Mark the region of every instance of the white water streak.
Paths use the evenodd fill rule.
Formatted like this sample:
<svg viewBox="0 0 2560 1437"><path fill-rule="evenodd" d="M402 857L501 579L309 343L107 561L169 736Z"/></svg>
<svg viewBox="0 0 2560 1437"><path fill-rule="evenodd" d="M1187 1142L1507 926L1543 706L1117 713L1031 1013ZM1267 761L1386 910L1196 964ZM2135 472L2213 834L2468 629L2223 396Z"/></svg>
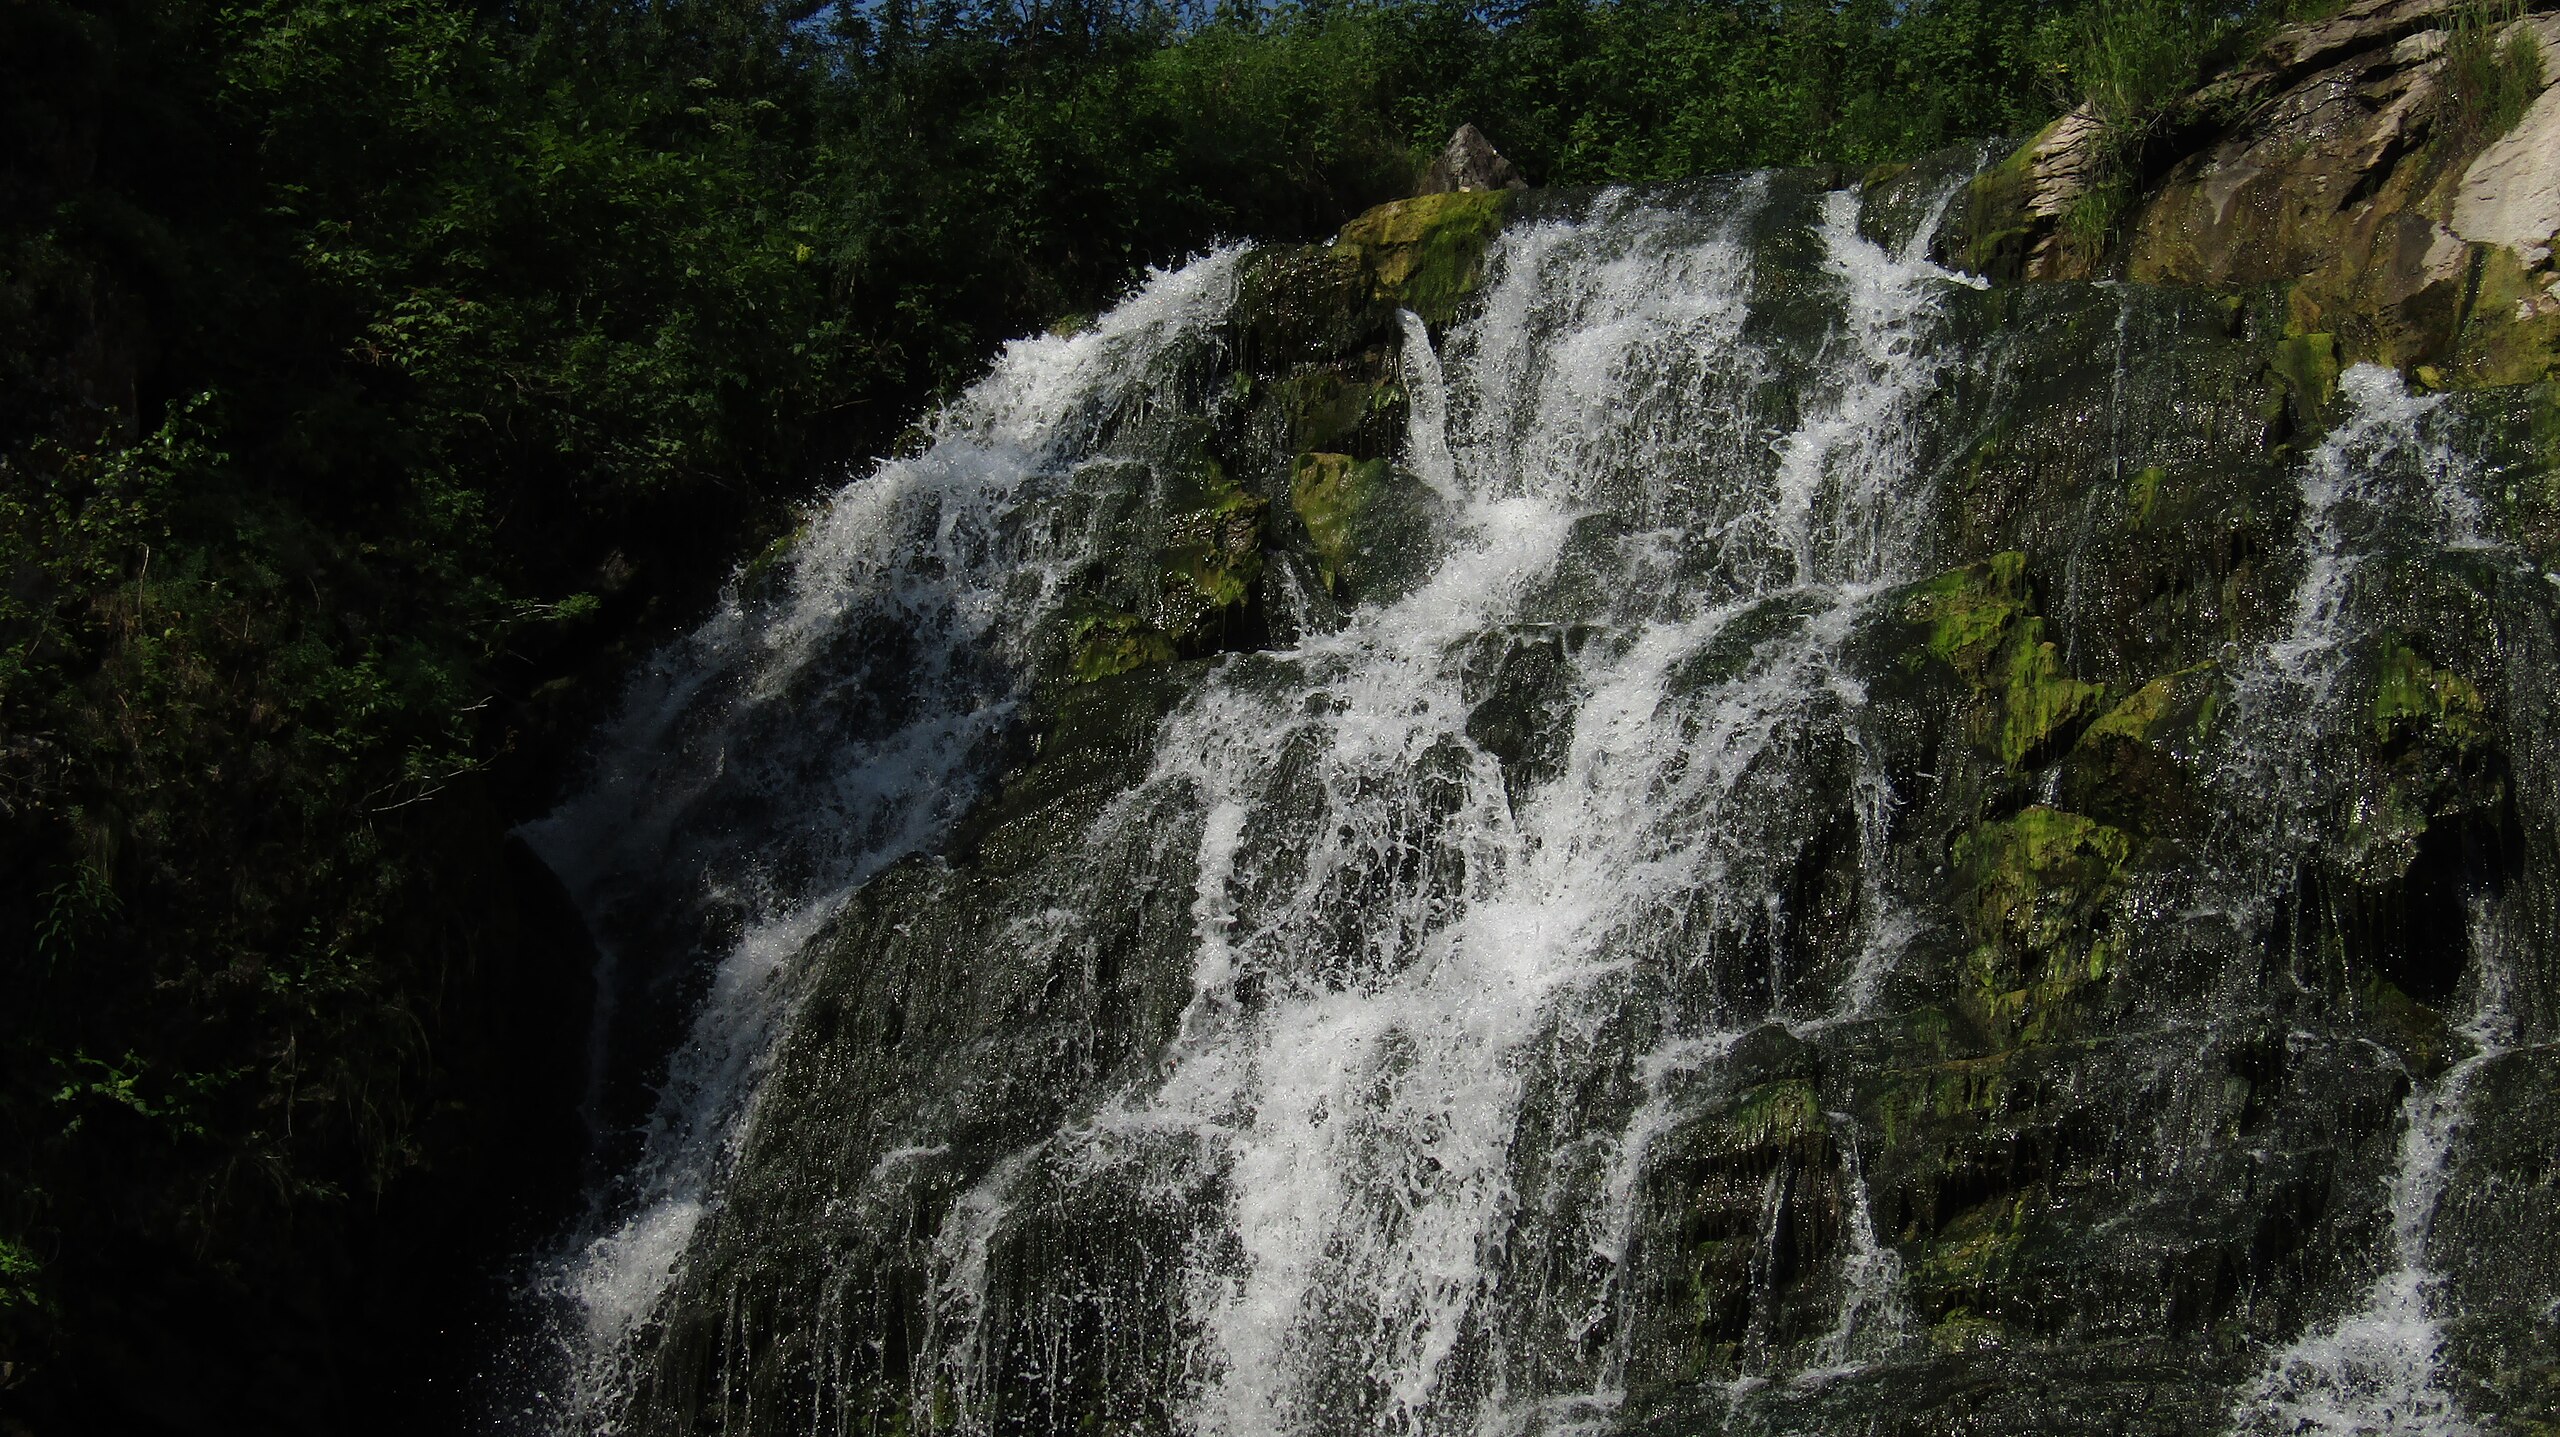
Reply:
<svg viewBox="0 0 2560 1437"><path fill-rule="evenodd" d="M2273 753L2262 743L2246 743L2239 756L2250 791L2288 793L2290 801L2262 819L2277 825L2260 843L2271 859L2317 839L2317 817L2336 784L2318 770L2320 741L2362 715L2340 685L2367 624L2359 610L2360 579L2369 562L2396 543L2444 552L2490 548L2469 483L2473 469L2428 429L2440 400L2412 396L2390 370L2358 364L2341 377L2342 420L2308 459L2301 477L2304 566L2284 631L2239 678L2236 699L2244 715L2235 732L2283 734ZM2496 917L2476 908L2468 932L2470 1010L2457 1032L2471 1050L2431 1083L2413 1079L2387 1199L2392 1222L2389 1262L2355 1311L2319 1327L2280 1352L2230 1411L2235 1430L2247 1433L2333 1434L2337 1437L2466 1437L2475 1430L2444 1388L2443 1337L2433 1306L2440 1283L2427 1252L2469 1083L2506 1048L2505 970ZM2260 890L2276 892L2282 884L2260 871ZM2393 535L2394 521L2415 527L2414 535Z"/></svg>
<svg viewBox="0 0 2560 1437"><path fill-rule="evenodd" d="M2510 1021L2505 1006L2504 977L2490 918L2475 914L2470 937L2476 961L2469 1012L2456 1032L2470 1051L2431 1082L2413 1081L2402 1111L2403 1131L2388 1191L2390 1266L2373 1281L2356 1311L2318 1328L2281 1351L2231 1413L2237 1430L2250 1433L2321 1434L2325 1437L2468 1437L2478 1431L2445 1388L2444 1336L2435 1303L2442 1284L2427 1250L2449 1178L2452 1147L2464 1121L2466 1093L2480 1071L2507 1051Z"/></svg>
<svg viewBox="0 0 2560 1437"><path fill-rule="evenodd" d="M699 925L706 910L743 912L742 936L720 949L662 1086L638 1164L537 1280L563 1307L566 1390L553 1398L565 1431L617 1432L642 1330L672 1287L744 1136L753 1098L793 1003L800 956L862 880L932 840L970 800L985 745L1002 730L1041 621L1099 534L1047 535L1021 522L1029 505L1062 492L1079 460L1148 398L1157 370L1230 308L1241 250L1230 249L1151 280L1091 331L1012 343L991 374L936 420L933 444L917 457L887 461L837 493L791 550L781 594L757 599L737 585L715 617L656 659L600 748L595 785L526 835L581 901L607 955L598 986L609 1004L624 970L617 951ZM850 634L858 652L829 651Z"/></svg>
<svg viewBox="0 0 2560 1437"><path fill-rule="evenodd" d="M1909 491L1915 405L1937 378L1924 335L1944 274L1857 237L1855 196L1827 200L1819 232L1845 308L1812 412L1770 469L1747 396L1766 374L1739 331L1752 288L1741 226L1758 195L1722 230L1610 197L1588 222L1529 224L1499 241L1478 320L1454 337L1446 384L1417 321L1406 323L1411 465L1452 504L1445 559L1421 587L1299 647L1281 683L1218 682L1167 725L1149 786L1181 785L1207 815L1197 868L1194 995L1161 1085L1095 1120L1084 1140L1174 1130L1204 1143L1228 1203L1195 1247L1187 1293L1201 1338L1185 1429L1203 1434L1385 1430L1510 1430L1533 1412L1542 1426L1614 1408L1625 1326L1605 1295L1583 1321L1619 1325L1593 1391L1555 1395L1453 1386L1458 1352L1499 1342L1486 1303L1508 1279L1503 1232L1522 1210L1514 1145L1537 1056L1582 1063L1636 984L1662 981L1665 936L1765 904L1746 857L1810 725L1843 732L1864 698L1839 656L1868 595L1903 576L1925 500ZM1468 733L1463 661L1470 645L1526 618L1587 513L1634 519L1617 562L1660 578L1612 596L1607 638L1575 658L1572 740L1554 780L1518 797ZM1718 1061L1733 1032L1672 1040L1646 1066L1644 1099L1624 1129L1591 1133L1611 1153L1601 1210L1576 1219L1611 1268L1623 1262L1647 1144L1672 1124L1674 1077ZM1280 822L1291 793L1322 810L1295 829L1309 845L1281 888L1239 866L1244 833ZM1792 615L1752 644L1736 678L1692 693L1676 676L1734 624L1776 602ZM1891 1278L1871 1233L1842 1279L1849 1346L1861 1354ZM1900 936L1889 928L1867 947L1844 1002L1862 1008ZM1741 579L1724 601L1686 609L1675 596L1681 571ZM1892 799L1869 767L1856 778L1863 825L1883 823ZM1315 763L1284 791L1274 767L1285 753Z"/></svg>

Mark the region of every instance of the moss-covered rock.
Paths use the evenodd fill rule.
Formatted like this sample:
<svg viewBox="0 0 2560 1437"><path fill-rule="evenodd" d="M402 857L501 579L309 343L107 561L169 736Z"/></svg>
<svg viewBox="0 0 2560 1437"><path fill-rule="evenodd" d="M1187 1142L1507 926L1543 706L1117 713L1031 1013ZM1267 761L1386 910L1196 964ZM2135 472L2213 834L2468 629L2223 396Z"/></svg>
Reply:
<svg viewBox="0 0 2560 1437"><path fill-rule="evenodd" d="M2462 121L2464 78L2448 65L2448 3L2362 6L2277 31L2260 50L2175 105L2132 162L2142 171L2119 238L2098 237L2124 276L2138 282L2282 288L2289 304L2288 336L2270 362L2316 424L2336 368L2361 361L2430 372L2433 384L2472 388L2542 379L2560 365L2560 276L2551 272L2551 236L2532 233L2547 215L2544 133L2560 133L2560 101L2536 104L2517 135ZM1954 258L1995 278L2060 279L2095 273L2095 254L2070 255L2067 201L2044 176L2060 142L2051 131L1977 181ZM2511 34L2528 51L2537 27L2546 47L2560 29L2546 16Z"/></svg>
<svg viewBox="0 0 2560 1437"><path fill-rule="evenodd" d="M1367 278L1370 299L1414 311L1434 328L1448 324L1478 283L1488 242L1500 228L1511 192L1496 189L1427 195L1379 206L1344 226L1335 248L1354 258Z"/></svg>
<svg viewBox="0 0 2560 1437"><path fill-rule="evenodd" d="M1391 378L1373 377L1346 367L1311 369L1286 377L1273 386L1273 398L1284 420L1288 447L1298 453L1345 453L1371 457L1390 452L1402 438L1406 398L1401 383Z"/></svg>
<svg viewBox="0 0 2560 1437"><path fill-rule="evenodd" d="M2146 683L2089 725L2064 760L2060 792L2071 808L2140 837L2194 832L2202 823L2202 802L2190 764L2220 705L2219 666L2207 662L2164 675Z"/></svg>
<svg viewBox="0 0 2560 1437"><path fill-rule="evenodd" d="M2430 664L2403 641L2388 642L2381 658L2371 710L2372 731L2377 742L2389 747L2421 743L2462 753L2473 749L2488 737L2486 702L2475 684L2457 673Z"/></svg>
<svg viewBox="0 0 2560 1437"><path fill-rule="evenodd" d="M1904 607L1905 617L1926 626L1926 651L1949 665L1977 689L1993 688L1995 680L1993 657L2006 641L2013 620L2027 609L2023 583L2024 554L2009 551L1918 585Z"/></svg>
<svg viewBox="0 0 2560 1437"><path fill-rule="evenodd" d="M1183 651L1197 653L1220 647L1256 601L1256 585L1263 573L1267 502L1236 484L1220 467L1209 466L1179 492L1170 496L1159 557L1163 595L1156 621Z"/></svg>
<svg viewBox="0 0 2560 1437"><path fill-rule="evenodd" d="M2108 972L2110 945L2100 929L2101 914L2120 889L2132 848L2131 836L2087 816L2036 805L2008 819L1980 824L1958 839L1953 856L1965 895L1962 913L1978 944L1967 962L1974 985L1969 1004L1998 1031L2030 1040L2050 1033L2056 1007Z"/></svg>
<svg viewBox="0 0 2560 1437"><path fill-rule="evenodd" d="M1068 628L1068 675L1076 682L1090 683L1150 665L1170 662L1178 655L1172 636L1127 613L1086 614L1071 621Z"/></svg>
<svg viewBox="0 0 2560 1437"><path fill-rule="evenodd" d="M2297 412L2317 427L2324 427L2338 389L2341 372L2335 335L2327 333L2288 334L2275 342L2269 349L2269 370L2277 384L2291 396Z"/></svg>
<svg viewBox="0 0 2560 1437"><path fill-rule="evenodd" d="M2104 696L2104 687L2064 675L2055 645L2044 637L2045 621L2035 613L2032 595L2024 580L2024 555L2008 552L1919 585L1905 603L1905 617L1925 629L1924 650L1951 667L1978 692L1996 701L1976 714L1975 736L2006 767L2014 769L2038 762L2071 737L2095 713Z"/></svg>
<svg viewBox="0 0 2560 1437"><path fill-rule="evenodd" d="M1919 1258L1909 1270L1913 1291L1925 1308L1943 1314L1930 1328L1930 1341L1943 1350L1962 1350L2000 1332L2001 1325L1976 1316L1976 1309L1995 1306L2022 1244L2031 1193L2005 1193L1960 1212L1921 1247Z"/></svg>
<svg viewBox="0 0 2560 1437"><path fill-rule="evenodd" d="M2107 184L2115 140L2097 116L2084 107L2055 120L2004 160L1971 180L1943 245L1945 258L1956 267L1998 280L2086 278L2098 255L2077 215Z"/></svg>
<svg viewBox="0 0 2560 1437"><path fill-rule="evenodd" d="M1318 573L1327 590L1340 595L1359 552L1358 524L1388 478L1389 468L1384 460L1356 461L1344 453L1302 453L1291 465L1289 490L1292 508L1304 525L1317 560Z"/></svg>
<svg viewBox="0 0 2560 1437"><path fill-rule="evenodd" d="M1274 246L1252 254L1239 274L1238 317L1239 359L1243 371L1277 378L1304 366L1338 363L1389 336L1385 333L1392 316L1371 298L1373 282L1360 247L1337 244L1328 246Z"/></svg>
<svg viewBox="0 0 2560 1437"><path fill-rule="evenodd" d="M2500 246L2479 246L2474 253L2460 328L2444 371L2453 387L2477 387L2540 382L2560 375L2560 277L2545 260L2531 268L2517 251Z"/></svg>

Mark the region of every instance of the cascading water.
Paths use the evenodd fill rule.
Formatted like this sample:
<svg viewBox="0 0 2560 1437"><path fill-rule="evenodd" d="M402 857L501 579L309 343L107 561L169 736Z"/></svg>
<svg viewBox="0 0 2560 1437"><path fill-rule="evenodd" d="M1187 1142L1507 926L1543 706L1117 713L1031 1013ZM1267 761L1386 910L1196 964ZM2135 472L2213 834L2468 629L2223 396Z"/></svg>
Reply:
<svg viewBox="0 0 2560 1437"><path fill-rule="evenodd" d="M2445 1315L2480 1279L2428 1265L2463 1160L2467 1093L2515 1083L2543 1022L2546 889L2506 835L2545 832L2553 806L2538 748L2492 743L2549 589L2492 540L2485 479L2387 373L2350 371L2323 441L2298 454L2265 421L2264 370L2218 304L2124 285L1990 291L1928 258L1962 174L1919 172L1866 196L1790 174L1519 202L1453 321L1382 303L1357 255L1226 252L1161 277L1087 335L1017 345L914 457L850 486L794 550L785 584L753 584L644 682L593 791L538 835L595 920L619 990L691 1013L635 1155L546 1277L566 1318L561 1431L1528 1433L2355 1429L2371 1399L2452 1419L2466 1341L2532 1342ZM2476 935L2440 954L2411 936L2451 912ZM2523 638L2489 649L2456 636L2481 611Z"/></svg>
<svg viewBox="0 0 2560 1437"><path fill-rule="evenodd" d="M2359 574L2375 555L2395 545L2425 553L2485 550L2479 505L2465 484L2474 467L2426 430L2435 403L2411 395L2389 370L2363 364L2341 376L2346 416L2303 468L2301 532L2304 564L2286 627L2239 683L2238 703L2257 720L2250 727L2287 736L2280 750L2245 744L2236 756L2296 801L2261 812L2275 827L2250 829L2253 847L2282 862L2308 847L2334 767L2319 762L2336 732L2365 720L2364 704L2340 705L2338 689L2357 645L2378 625L2358 621ZM2443 1383L2439 1288L2428 1249L2468 1088L2478 1071L2507 1052L2505 916L2479 898L2459 935L2474 956L2463 1017L2452 1033L2469 1051L2431 1080L2412 1075L2395 1162L2388 1177L2389 1263L2354 1311L2284 1347L2232 1412L2237 1432L2467 1436L2475 1431Z"/></svg>
<svg viewBox="0 0 2560 1437"><path fill-rule="evenodd" d="M622 722L603 739L594 787L526 835L591 914L605 959L597 987L607 1000L648 997L668 929L703 931L708 980L663 1078L631 1169L598 1193L583 1228L537 1278L559 1313L566 1368L550 1400L566 1424L609 1431L629 1388L624 1362L717 1192L772 1044L792 1007L797 959L858 883L933 840L970 802L1024 680L1029 647L1057 599L1057 579L1109 538L1060 511L1080 466L1105 453L1232 301L1238 251L1223 251L1156 280L1091 333L1017 343L966 399L938 417L930 447L847 486L792 545L787 577L763 594L736 587L712 619L658 658L637 684ZM600 1060L614 1032L608 1005L595 1035Z"/></svg>

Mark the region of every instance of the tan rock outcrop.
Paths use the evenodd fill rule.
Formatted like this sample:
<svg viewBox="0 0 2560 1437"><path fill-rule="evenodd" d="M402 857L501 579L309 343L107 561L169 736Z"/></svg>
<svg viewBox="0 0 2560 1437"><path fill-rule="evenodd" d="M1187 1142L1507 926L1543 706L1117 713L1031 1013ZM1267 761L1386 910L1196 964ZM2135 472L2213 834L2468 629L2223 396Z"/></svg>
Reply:
<svg viewBox="0 0 2560 1437"><path fill-rule="evenodd" d="M2560 224L2560 87L2547 88L2508 134L2483 135L2460 123L2448 85L2448 29L2459 8L2454 0L2358 0L2330 18L2281 29L2246 59L2169 110L2146 154L2131 156L2085 110L2073 112L1977 183L1951 259L1998 278L2071 279L2112 271L2139 282L2228 286L2286 285L2292 332L2329 337L2339 361L2376 360L2470 384L2539 379L2560 365L2560 279L2550 267ZM2113 165L2138 167L2136 195L2111 234L2073 213ZM2520 27L2543 43L2546 85L2560 72L2560 0L2535 0Z"/></svg>
<svg viewBox="0 0 2560 1437"><path fill-rule="evenodd" d="M2512 132L2488 145L2465 171L2454 204L2451 229L2466 242L2506 246L2538 262L2547 262L2555 234L2560 234L2560 87L2546 89ZM2560 16L2536 16L2531 23L2542 48L2546 85L2560 80Z"/></svg>

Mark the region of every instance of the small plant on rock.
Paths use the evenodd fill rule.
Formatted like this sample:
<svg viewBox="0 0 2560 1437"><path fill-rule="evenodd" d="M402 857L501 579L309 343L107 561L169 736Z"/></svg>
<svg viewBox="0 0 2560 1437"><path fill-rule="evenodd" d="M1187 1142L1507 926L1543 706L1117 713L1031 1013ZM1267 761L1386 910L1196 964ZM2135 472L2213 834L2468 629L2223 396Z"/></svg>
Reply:
<svg viewBox="0 0 2560 1437"><path fill-rule="evenodd" d="M2505 134L2518 123L2544 84L2541 48L2531 29L2523 24L2522 0L2477 0L2454 9L2447 22L2443 74L2443 122L2453 138L2470 142Z"/></svg>

